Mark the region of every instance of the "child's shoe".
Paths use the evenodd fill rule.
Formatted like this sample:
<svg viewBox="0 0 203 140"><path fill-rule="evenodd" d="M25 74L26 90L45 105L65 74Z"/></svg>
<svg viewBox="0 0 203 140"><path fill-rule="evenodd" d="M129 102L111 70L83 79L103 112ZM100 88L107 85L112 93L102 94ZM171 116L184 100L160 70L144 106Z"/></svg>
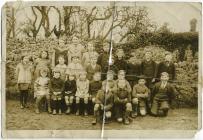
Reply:
<svg viewBox="0 0 203 140"><path fill-rule="evenodd" d="M60 108L59 111L59 115L62 115L62 112Z"/></svg>
<svg viewBox="0 0 203 140"><path fill-rule="evenodd" d="M22 105L19 107L22 109L24 109L24 106Z"/></svg>
<svg viewBox="0 0 203 140"><path fill-rule="evenodd" d="M136 118L138 114L136 114L138 113L134 111L135 112L132 112L131 116L133 117L131 118Z"/></svg>
<svg viewBox="0 0 203 140"><path fill-rule="evenodd" d="M96 117L92 122L92 125L96 125L97 121Z"/></svg>
<svg viewBox="0 0 203 140"><path fill-rule="evenodd" d="M117 122L122 123L123 119L121 118L117 118Z"/></svg>
<svg viewBox="0 0 203 140"><path fill-rule="evenodd" d="M52 114L55 115L56 115L56 110L54 109Z"/></svg>
<svg viewBox="0 0 203 140"><path fill-rule="evenodd" d="M127 117L124 121L125 126L126 125L129 125L130 123L129 119Z"/></svg>
<svg viewBox="0 0 203 140"><path fill-rule="evenodd" d="M79 116L79 110L76 111L76 116Z"/></svg>
<svg viewBox="0 0 203 140"><path fill-rule="evenodd" d="M70 114L70 107L68 107L66 111L66 114Z"/></svg>
<svg viewBox="0 0 203 140"><path fill-rule="evenodd" d="M37 114L41 113L40 112L39 109L36 109L35 112Z"/></svg>
<svg viewBox="0 0 203 140"><path fill-rule="evenodd" d="M85 110L84 113L85 116L88 116L87 110Z"/></svg>
<svg viewBox="0 0 203 140"><path fill-rule="evenodd" d="M52 111L50 107L49 106L48 110L49 115Z"/></svg>

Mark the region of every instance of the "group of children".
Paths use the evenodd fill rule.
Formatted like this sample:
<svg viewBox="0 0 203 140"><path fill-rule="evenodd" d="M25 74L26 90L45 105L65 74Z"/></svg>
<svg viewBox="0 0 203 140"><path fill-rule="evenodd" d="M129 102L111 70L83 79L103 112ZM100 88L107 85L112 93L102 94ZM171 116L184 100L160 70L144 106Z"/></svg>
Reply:
<svg viewBox="0 0 203 140"><path fill-rule="evenodd" d="M66 106L65 114L69 114L74 111L76 115L81 115L81 106L83 109L82 114L87 116L91 108L94 113L94 119L92 124L96 124L98 122L104 117L106 123L115 118L119 123L129 124L132 117L139 115L145 116L148 112L149 113L155 116L167 116L168 110L175 93L174 87L170 84L170 80L175 80L175 67L171 60L172 60L171 54L167 54L164 61L157 65L152 59L152 52L148 50L145 54L145 58L140 65L124 61L124 53L122 49L118 49L116 52L116 56L109 61L109 44L104 42L103 49L103 53L99 55L94 49L93 43L89 43L87 46L87 51L84 52L85 48L78 44L77 39L73 41L73 46L70 47L67 54L63 55L59 54L57 58L58 64L51 68L51 62L48 55L48 52L44 51L41 54L39 59L33 64L30 63L28 56L23 56L21 62L16 66L16 71L18 82L18 88L20 92L20 104L22 109L27 107L27 100L28 92L32 84L32 79L34 79L34 97L36 100L36 113L40 113L40 107L42 99L46 98L47 108L48 112L54 114L62 114L64 101ZM92 108L88 106L91 101ZM67 55L68 60L65 60Z"/></svg>

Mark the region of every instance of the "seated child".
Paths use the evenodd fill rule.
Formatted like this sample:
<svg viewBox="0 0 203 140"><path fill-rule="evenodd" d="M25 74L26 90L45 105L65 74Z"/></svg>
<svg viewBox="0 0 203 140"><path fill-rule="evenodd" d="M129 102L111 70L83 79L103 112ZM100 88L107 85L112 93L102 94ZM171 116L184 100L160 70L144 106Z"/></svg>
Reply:
<svg viewBox="0 0 203 140"><path fill-rule="evenodd" d="M60 72L61 76L60 76L62 80L66 81L65 80L65 76L66 78L65 73L67 68L67 64L66 66L64 56L60 56L58 57L58 61L59 63L54 67L60 70Z"/></svg>
<svg viewBox="0 0 203 140"><path fill-rule="evenodd" d="M96 63L97 61L97 57L95 56L93 57L91 57L90 63L86 68L87 76L88 80L91 80L89 81L93 80L93 76L95 72L101 72L101 66Z"/></svg>
<svg viewBox="0 0 203 140"><path fill-rule="evenodd" d="M107 122L108 124L110 117L111 119L112 114L113 100L113 94L110 90L104 91L105 90L100 90L97 92L94 108L94 117L95 117L93 121L92 120L92 125L94 125L102 119L104 114L102 113L105 113L105 119L104 119L106 124ZM111 87L107 88L110 89L111 89ZM108 86L110 86L109 84Z"/></svg>
<svg viewBox="0 0 203 140"><path fill-rule="evenodd" d="M48 108L48 112L51 113L51 109L50 96L49 85L50 87L50 79L47 77L48 75L49 70L46 68L42 69L40 71L40 77L37 78L34 84L34 96L36 99L36 113L39 114L40 112L40 104L41 100L45 97L47 101Z"/></svg>
<svg viewBox="0 0 203 140"><path fill-rule="evenodd" d="M125 76L125 72L122 70L120 70L118 74L118 80L116 82L117 87L117 91L114 94L114 102L115 116L118 122L121 123L124 119L124 124L128 124L130 123L129 120L130 114L132 110L131 99L131 88L129 82L124 78Z"/></svg>
<svg viewBox="0 0 203 140"><path fill-rule="evenodd" d="M110 69L107 73L107 79L102 82L102 90L107 91L105 90L110 90L111 92L115 92L116 90L116 84L114 80L114 72L111 70ZM111 86L106 86L109 84ZM111 87L110 89L106 89L110 87Z"/></svg>
<svg viewBox="0 0 203 140"><path fill-rule="evenodd" d="M162 74L161 72L161 77L160 79L161 81L155 84L153 89L152 90L152 106L151 111L152 115L157 116L167 116L169 108L169 106L174 98L174 96L176 92L175 88L168 82L169 78L169 74L165 72L163 72Z"/></svg>
<svg viewBox="0 0 203 140"><path fill-rule="evenodd" d="M136 117L138 112L138 108L139 108L140 114L143 116L145 116L147 112L146 109L146 105L148 100L149 94L149 90L146 86L145 84L146 82L144 78L145 77L140 76L139 81L138 79L138 84L134 85L132 93L132 104L133 108L132 117Z"/></svg>
<svg viewBox="0 0 203 140"><path fill-rule="evenodd" d="M67 71L66 69L66 74L74 74L74 75L76 78L77 80L79 76L79 74L81 71L85 71L84 70L83 66L79 63L79 59L78 56L74 56L73 58L72 56L72 62L68 64Z"/></svg>
<svg viewBox="0 0 203 140"><path fill-rule="evenodd" d="M76 91L77 87L76 86L75 76L73 74L69 74L68 76L67 74L67 79L64 84L64 92L65 102L67 107L66 114L69 114L71 111L71 106L73 103L74 98Z"/></svg>
<svg viewBox="0 0 203 140"><path fill-rule="evenodd" d="M93 81L91 83L90 81L89 90L90 96L93 103L95 103L95 98L98 91L101 90L102 86L101 77L101 73L100 72L96 72L93 77Z"/></svg>
<svg viewBox="0 0 203 140"><path fill-rule="evenodd" d="M89 92L89 81L86 77L87 74L86 71L84 71L80 73L79 76L79 77L76 82L77 88L76 95L75 93L76 99L76 115L79 115L80 114L79 109L80 104L81 100L84 100L84 115L86 116L88 115L87 110L88 106Z"/></svg>
<svg viewBox="0 0 203 140"><path fill-rule="evenodd" d="M50 84L51 88L50 86L51 97L53 104L53 115L56 115L57 110L60 115L62 114L62 93L64 90L64 82L60 77L60 70L56 69L54 69L53 72L54 72L53 77L51 80L51 86Z"/></svg>

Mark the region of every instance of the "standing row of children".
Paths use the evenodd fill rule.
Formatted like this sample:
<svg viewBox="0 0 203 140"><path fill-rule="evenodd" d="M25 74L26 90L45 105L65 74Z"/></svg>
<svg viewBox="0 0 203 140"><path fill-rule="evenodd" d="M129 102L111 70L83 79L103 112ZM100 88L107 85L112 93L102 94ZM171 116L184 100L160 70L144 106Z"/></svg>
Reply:
<svg viewBox="0 0 203 140"><path fill-rule="evenodd" d="M139 114L144 116L148 112L155 116L166 116L171 102L174 97L175 90L168 80L175 80L175 65L171 62L172 58L171 54L167 54L164 61L157 65L152 59L152 52L148 51L145 54L145 58L141 64L127 63L124 59L124 53L122 49L118 49L116 53L117 57L115 60L111 58L111 63L109 63L109 44L104 42L103 49L103 53L99 55L94 49L93 43L89 43L87 47L87 52L84 52L84 48L79 44L77 39L73 40L73 45L70 45L67 54L60 53L57 58L58 63L51 71L51 64L47 51L42 51L40 58L34 62L34 67L30 62L28 56L23 56L22 61L17 65L16 72L18 80L18 86L20 93L20 104L22 109L27 107L27 101L28 91L32 85L32 80L34 76L34 96L36 99L36 113L40 113L40 104L43 98L47 99L48 112L53 114L62 113L62 105L64 100L67 107L66 114L72 113L72 105L75 101L76 115L80 115L80 104L83 103L84 107L84 116L88 115L88 102L92 102L94 106L94 114L95 118L92 124L96 124L102 117L104 114L106 123L113 117L119 122L123 122L126 124L130 124L130 117L135 117ZM67 56L68 60L65 59Z"/></svg>

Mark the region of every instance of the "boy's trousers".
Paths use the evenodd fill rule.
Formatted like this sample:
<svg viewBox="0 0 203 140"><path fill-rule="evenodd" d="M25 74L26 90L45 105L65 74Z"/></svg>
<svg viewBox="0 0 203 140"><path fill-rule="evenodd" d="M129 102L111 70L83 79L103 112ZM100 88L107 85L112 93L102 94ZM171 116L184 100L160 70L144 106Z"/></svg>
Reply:
<svg viewBox="0 0 203 140"><path fill-rule="evenodd" d="M164 110L168 111L169 107L169 105L168 101L164 100L162 100L154 99L152 104L151 113L154 115L159 115L159 110Z"/></svg>

